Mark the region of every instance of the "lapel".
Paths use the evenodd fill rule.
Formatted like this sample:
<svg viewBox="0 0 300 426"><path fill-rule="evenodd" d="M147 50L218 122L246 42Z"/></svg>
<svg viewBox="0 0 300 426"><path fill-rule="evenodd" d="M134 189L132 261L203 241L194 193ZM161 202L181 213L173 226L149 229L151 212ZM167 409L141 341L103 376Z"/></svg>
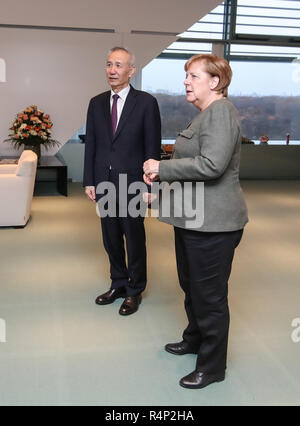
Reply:
<svg viewBox="0 0 300 426"><path fill-rule="evenodd" d="M134 107L136 103L137 98L137 91L131 86L130 85L130 90L127 96L122 112L117 128L117 130L113 138L113 142L115 142L127 121L128 118ZM111 117L110 119L110 129L111 127ZM110 103L109 105L109 114L110 112ZM111 129L111 133L112 135L112 131Z"/></svg>
<svg viewBox="0 0 300 426"><path fill-rule="evenodd" d="M113 138L112 125L111 119L110 102L110 100L111 92L109 91L105 93L104 102L104 108L103 106L104 113L104 117L108 132L109 137L112 142Z"/></svg>

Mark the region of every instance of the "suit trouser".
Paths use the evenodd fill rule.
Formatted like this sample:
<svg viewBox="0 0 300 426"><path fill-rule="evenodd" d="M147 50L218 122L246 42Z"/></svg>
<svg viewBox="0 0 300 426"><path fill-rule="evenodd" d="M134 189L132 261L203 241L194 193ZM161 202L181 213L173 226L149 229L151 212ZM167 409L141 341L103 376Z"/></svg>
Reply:
<svg viewBox="0 0 300 426"><path fill-rule="evenodd" d="M146 248L144 222L144 217L133 218L129 217L107 217L101 218L102 234L104 246L109 258L110 264L111 288L114 289L124 287L128 296L133 296L139 294L145 289L146 283ZM124 236L126 243L126 252L125 253ZM126 253L127 251L127 265L126 262Z"/></svg>
<svg viewBox="0 0 300 426"><path fill-rule="evenodd" d="M180 284L185 294L185 308L189 324L183 333L183 339L194 349L198 351L196 370L208 373L216 373L223 372L226 368L229 323L228 292L228 280L230 275L234 251L241 239L243 230L228 232L199 232L175 227L175 244L178 275Z"/></svg>

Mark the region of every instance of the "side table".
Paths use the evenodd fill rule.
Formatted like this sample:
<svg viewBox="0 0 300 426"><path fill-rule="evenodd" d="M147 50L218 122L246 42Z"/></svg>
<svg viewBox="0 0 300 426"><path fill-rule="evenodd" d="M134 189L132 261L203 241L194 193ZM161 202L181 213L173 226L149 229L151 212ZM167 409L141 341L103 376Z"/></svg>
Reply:
<svg viewBox="0 0 300 426"><path fill-rule="evenodd" d="M42 156L37 166L37 170L36 181L39 181L38 171L49 170L54 170L56 174L55 176L56 186L57 192L65 196L68 196L68 183L67 166L62 159L60 159L56 156ZM20 157L12 156L0 156L1 164L17 164L18 158Z"/></svg>
<svg viewBox="0 0 300 426"><path fill-rule="evenodd" d="M59 159L55 156L42 156L37 166L37 175L39 170L55 170L56 174L56 183L57 191L64 196L68 196L67 173L67 165L63 161Z"/></svg>

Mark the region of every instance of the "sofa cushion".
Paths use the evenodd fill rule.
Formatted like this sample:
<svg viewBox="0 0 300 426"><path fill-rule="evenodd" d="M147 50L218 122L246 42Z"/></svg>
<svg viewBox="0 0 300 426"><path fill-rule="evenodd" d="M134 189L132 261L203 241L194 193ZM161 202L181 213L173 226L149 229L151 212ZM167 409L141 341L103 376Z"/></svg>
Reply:
<svg viewBox="0 0 300 426"><path fill-rule="evenodd" d="M34 172L35 174L35 170L37 159L37 155L32 151L30 150L26 150L21 154L16 171L16 175L19 176L31 176Z"/></svg>

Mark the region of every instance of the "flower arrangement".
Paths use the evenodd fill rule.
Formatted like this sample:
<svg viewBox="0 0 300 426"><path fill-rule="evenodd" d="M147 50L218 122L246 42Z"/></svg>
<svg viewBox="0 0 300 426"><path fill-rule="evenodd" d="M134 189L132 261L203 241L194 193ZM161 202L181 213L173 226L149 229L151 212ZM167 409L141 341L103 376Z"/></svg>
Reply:
<svg viewBox="0 0 300 426"><path fill-rule="evenodd" d="M31 105L22 112L18 113L10 128L11 132L8 139L5 140L8 142L12 142L15 148L19 148L23 143L25 147L27 146L34 146L32 147L43 145L47 149L51 146L60 145L59 142L51 138L51 131L53 124L48 113L47 115L43 111L38 109L36 105Z"/></svg>
<svg viewBox="0 0 300 426"><path fill-rule="evenodd" d="M269 139L270 138L266 135L260 135L259 139L261 143L266 144L268 143Z"/></svg>

